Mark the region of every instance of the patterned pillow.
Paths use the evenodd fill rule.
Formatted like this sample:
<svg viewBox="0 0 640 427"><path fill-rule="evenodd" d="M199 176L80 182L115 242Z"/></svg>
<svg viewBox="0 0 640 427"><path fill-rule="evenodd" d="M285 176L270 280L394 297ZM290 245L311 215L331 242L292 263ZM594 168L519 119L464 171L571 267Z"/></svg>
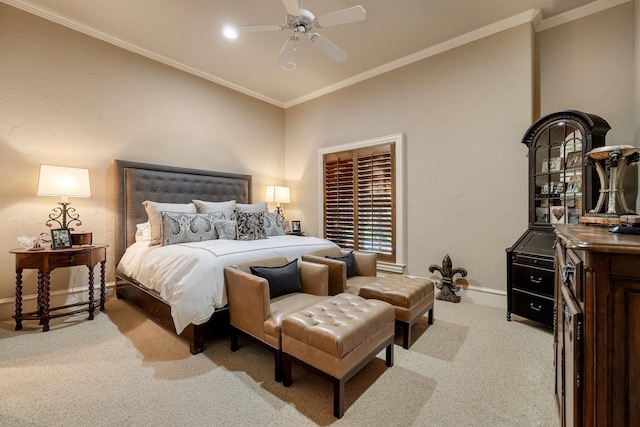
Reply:
<svg viewBox="0 0 640 427"><path fill-rule="evenodd" d="M162 237L162 245L170 245L180 243L185 243L217 239L217 233L214 225L214 221L225 215L221 212L205 214L197 214L177 212L169 212L165 211L161 213Z"/></svg>
<svg viewBox="0 0 640 427"><path fill-rule="evenodd" d="M237 230L237 224L235 220L218 220L214 222L215 229L219 236L219 239L226 240L236 240Z"/></svg>
<svg viewBox="0 0 640 427"><path fill-rule="evenodd" d="M266 239L267 237L264 224L264 212L259 212L247 213L236 210L234 215L236 219L237 225L238 240L249 240Z"/></svg>
<svg viewBox="0 0 640 427"><path fill-rule="evenodd" d="M279 214L275 212L271 213L264 213L264 224L266 235L268 236L285 235L285 234Z"/></svg>
<svg viewBox="0 0 640 427"><path fill-rule="evenodd" d="M144 205L150 224L151 232L151 239L149 246L157 245L161 244L162 238L162 225L161 212L165 211L174 212L196 213L196 206L192 203L183 204L169 203L160 203L147 200L141 203Z"/></svg>
<svg viewBox="0 0 640 427"><path fill-rule="evenodd" d="M255 275L266 279L269 283L270 297L272 299L282 295L284 295L296 292L301 292L302 288L299 276L299 272L297 264L297 259L295 259L284 266L278 267L249 266L251 273Z"/></svg>

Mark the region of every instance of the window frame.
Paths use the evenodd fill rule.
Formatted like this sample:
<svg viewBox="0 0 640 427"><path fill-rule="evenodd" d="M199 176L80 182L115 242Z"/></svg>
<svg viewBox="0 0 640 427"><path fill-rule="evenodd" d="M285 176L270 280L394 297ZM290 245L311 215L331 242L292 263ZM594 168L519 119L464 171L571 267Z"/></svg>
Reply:
<svg viewBox="0 0 640 427"><path fill-rule="evenodd" d="M395 201L395 245L394 249L396 257L395 262L382 261L378 261L378 269L380 270L398 273L404 272L405 265L405 237L406 235L404 227L405 222L404 205L404 165L405 161L404 150L404 135L400 133L381 137L318 149L318 166L317 170L318 178L318 236L324 236L324 155L345 151L362 149L385 144L395 143L395 175L394 179L395 183L394 193Z"/></svg>

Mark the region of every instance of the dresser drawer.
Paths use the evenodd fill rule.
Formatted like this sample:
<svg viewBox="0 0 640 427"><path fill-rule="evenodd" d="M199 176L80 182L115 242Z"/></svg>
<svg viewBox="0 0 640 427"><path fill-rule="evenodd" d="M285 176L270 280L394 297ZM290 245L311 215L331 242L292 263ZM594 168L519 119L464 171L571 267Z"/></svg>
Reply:
<svg viewBox="0 0 640 427"><path fill-rule="evenodd" d="M553 299L513 289L511 296L511 307L513 313L544 324L550 327L553 327L554 303Z"/></svg>
<svg viewBox="0 0 640 427"><path fill-rule="evenodd" d="M543 258L543 257L530 254L520 253L514 253L512 259L514 264L522 264L551 270L555 270L554 258Z"/></svg>
<svg viewBox="0 0 640 427"><path fill-rule="evenodd" d="M90 251L86 251L82 252L72 253L67 252L58 254L51 254L49 257L49 265L51 269L62 267L76 266L81 265L90 265L92 260Z"/></svg>
<svg viewBox="0 0 640 427"><path fill-rule="evenodd" d="M515 264L514 263L512 271L512 287L537 293L546 295L552 297L554 293L554 278L555 274L554 270L545 269Z"/></svg>

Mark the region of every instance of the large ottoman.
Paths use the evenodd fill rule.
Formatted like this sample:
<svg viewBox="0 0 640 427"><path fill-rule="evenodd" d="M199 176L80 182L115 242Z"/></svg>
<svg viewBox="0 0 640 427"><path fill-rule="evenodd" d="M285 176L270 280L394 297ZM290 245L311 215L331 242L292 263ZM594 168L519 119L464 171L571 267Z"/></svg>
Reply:
<svg viewBox="0 0 640 427"><path fill-rule="evenodd" d="M376 277L359 288L359 296L368 299L374 299L387 302L394 307L396 321L403 329L403 348L408 349L411 342L411 328L416 321L429 310L428 323L433 325L434 289L434 284L430 279L401 275L391 275L387 276Z"/></svg>
<svg viewBox="0 0 640 427"><path fill-rule="evenodd" d="M311 307L292 314L282 320L283 385L288 387L292 384L291 369L294 361L331 380L334 386L334 417L341 418L344 413L344 393L345 383L378 354L386 346L386 363L389 367L393 366L393 345L395 312L392 306L382 301L368 300L352 294L341 293Z"/></svg>

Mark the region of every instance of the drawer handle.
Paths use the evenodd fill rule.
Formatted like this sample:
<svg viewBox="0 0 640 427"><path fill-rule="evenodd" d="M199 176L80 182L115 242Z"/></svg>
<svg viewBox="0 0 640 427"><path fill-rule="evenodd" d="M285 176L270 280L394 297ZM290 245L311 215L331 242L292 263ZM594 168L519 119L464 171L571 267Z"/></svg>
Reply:
<svg viewBox="0 0 640 427"><path fill-rule="evenodd" d="M540 312L542 308L542 305L538 305L537 307L532 303L530 303L530 308L535 311Z"/></svg>
<svg viewBox="0 0 640 427"><path fill-rule="evenodd" d="M576 272L575 266L568 264L562 267L562 280L564 284L568 286L571 280L572 280L570 276L575 275L575 270Z"/></svg>
<svg viewBox="0 0 640 427"><path fill-rule="evenodd" d="M534 276L530 276L530 282L536 284L540 284L542 282L542 278L540 277L537 279L534 278Z"/></svg>

